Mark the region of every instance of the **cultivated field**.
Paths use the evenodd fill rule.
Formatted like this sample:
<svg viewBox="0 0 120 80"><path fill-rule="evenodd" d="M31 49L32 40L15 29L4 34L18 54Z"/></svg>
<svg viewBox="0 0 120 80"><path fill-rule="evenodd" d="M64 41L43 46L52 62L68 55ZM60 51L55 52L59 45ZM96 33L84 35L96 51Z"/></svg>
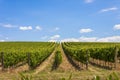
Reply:
<svg viewBox="0 0 120 80"><path fill-rule="evenodd" d="M120 78L120 52L120 43L98 43L70 42L61 43L45 42L1 42L0 45L0 80L25 80L20 77L26 77L31 79L25 79L28 80L106 80L106 78L111 77L113 78L107 80L119 80ZM97 76L98 76L102 79L93 79ZM114 78L119 78L117 79L112 79Z"/></svg>

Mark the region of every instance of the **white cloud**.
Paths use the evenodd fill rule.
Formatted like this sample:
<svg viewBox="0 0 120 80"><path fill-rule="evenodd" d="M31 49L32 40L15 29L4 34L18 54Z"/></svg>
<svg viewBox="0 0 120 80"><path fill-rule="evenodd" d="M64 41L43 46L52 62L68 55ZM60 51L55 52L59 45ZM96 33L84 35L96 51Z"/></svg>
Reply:
<svg viewBox="0 0 120 80"><path fill-rule="evenodd" d="M57 42L57 40L50 40L47 42Z"/></svg>
<svg viewBox="0 0 120 80"><path fill-rule="evenodd" d="M98 39L95 37L81 37L80 36L79 41L86 42L94 42Z"/></svg>
<svg viewBox="0 0 120 80"><path fill-rule="evenodd" d="M86 29L80 29L80 31L78 32L83 33L88 33L94 31L92 29L88 28Z"/></svg>
<svg viewBox="0 0 120 80"><path fill-rule="evenodd" d="M19 29L24 31L27 30L32 30L32 26L20 26Z"/></svg>
<svg viewBox="0 0 120 80"><path fill-rule="evenodd" d="M60 30L60 28L59 27L55 27L52 29L50 29L50 32L55 32Z"/></svg>
<svg viewBox="0 0 120 80"><path fill-rule="evenodd" d="M51 37L50 38L49 42L57 42L60 37L60 35L55 35Z"/></svg>
<svg viewBox="0 0 120 80"><path fill-rule="evenodd" d="M6 24L0 23L0 26L7 28L11 28L16 27L16 25L8 24Z"/></svg>
<svg viewBox="0 0 120 80"><path fill-rule="evenodd" d="M85 0L85 3L91 3L95 0Z"/></svg>
<svg viewBox="0 0 120 80"><path fill-rule="evenodd" d="M112 8L107 8L100 10L100 13L105 12L111 11L115 11L119 9L116 7L110 7Z"/></svg>
<svg viewBox="0 0 120 80"><path fill-rule="evenodd" d="M79 38L70 38L61 40L61 42L94 42L98 39L95 37L81 37Z"/></svg>
<svg viewBox="0 0 120 80"><path fill-rule="evenodd" d="M79 42L79 39L73 38L69 38L61 40L61 42Z"/></svg>
<svg viewBox="0 0 120 80"><path fill-rule="evenodd" d="M70 38L61 40L61 42L120 42L120 36L112 36L108 37L101 38L93 37L86 37L74 38Z"/></svg>
<svg viewBox="0 0 120 80"><path fill-rule="evenodd" d="M114 25L113 29L116 30L120 30L120 24L115 24L117 25Z"/></svg>
<svg viewBox="0 0 120 80"><path fill-rule="evenodd" d="M39 26L36 26L35 29L37 30L41 30L43 29Z"/></svg>
<svg viewBox="0 0 120 80"><path fill-rule="evenodd" d="M61 37L59 36L61 35L55 35L49 38L52 40L55 40Z"/></svg>
<svg viewBox="0 0 120 80"><path fill-rule="evenodd" d="M8 40L9 38L8 37L4 38Z"/></svg>
<svg viewBox="0 0 120 80"><path fill-rule="evenodd" d="M57 27L56 26L55 31L57 31L61 28Z"/></svg>
<svg viewBox="0 0 120 80"><path fill-rule="evenodd" d="M112 37L107 37L98 39L97 41L100 42L120 42L120 36L110 36Z"/></svg>
<svg viewBox="0 0 120 80"><path fill-rule="evenodd" d="M0 40L0 42L5 42L5 40Z"/></svg>

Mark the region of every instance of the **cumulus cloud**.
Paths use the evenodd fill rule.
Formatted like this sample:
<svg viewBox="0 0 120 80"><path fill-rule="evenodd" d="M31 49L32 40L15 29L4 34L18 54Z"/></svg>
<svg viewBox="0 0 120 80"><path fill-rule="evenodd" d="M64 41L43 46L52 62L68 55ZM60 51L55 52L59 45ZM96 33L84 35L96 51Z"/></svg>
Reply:
<svg viewBox="0 0 120 80"><path fill-rule="evenodd" d="M120 42L120 36L112 36L108 37L99 38L95 37L87 37L73 38L69 38L61 40L61 42Z"/></svg>
<svg viewBox="0 0 120 80"><path fill-rule="evenodd" d="M61 42L94 42L98 39L95 37L81 37L79 38L70 38L61 40Z"/></svg>
<svg viewBox="0 0 120 80"><path fill-rule="evenodd" d="M16 25L9 24L5 24L1 23L0 24L1 27L10 28L16 27Z"/></svg>
<svg viewBox="0 0 120 80"><path fill-rule="evenodd" d="M60 38L60 35L55 35L49 38L52 40L54 40Z"/></svg>
<svg viewBox="0 0 120 80"><path fill-rule="evenodd" d="M57 42L60 37L60 35L54 35L51 37L50 38L49 42Z"/></svg>
<svg viewBox="0 0 120 80"><path fill-rule="evenodd" d="M57 40L50 40L47 42L57 42Z"/></svg>
<svg viewBox="0 0 120 80"><path fill-rule="evenodd" d="M20 26L19 29L24 31L27 30L32 30L32 26Z"/></svg>
<svg viewBox="0 0 120 80"><path fill-rule="evenodd" d="M8 40L10 38L7 37L4 39Z"/></svg>
<svg viewBox="0 0 120 80"><path fill-rule="evenodd" d="M86 42L94 42L98 39L95 37L81 37L80 36L79 41Z"/></svg>
<svg viewBox="0 0 120 80"><path fill-rule="evenodd" d="M57 31L61 28L57 27L56 26L55 31Z"/></svg>
<svg viewBox="0 0 120 80"><path fill-rule="evenodd" d="M83 33L88 33L94 31L92 29L88 28L86 29L80 29L80 31L78 32Z"/></svg>
<svg viewBox="0 0 120 80"><path fill-rule="evenodd" d="M5 42L5 40L0 40L0 42Z"/></svg>
<svg viewBox="0 0 120 80"><path fill-rule="evenodd" d="M49 31L51 32L55 32L60 30L60 28L58 27L54 27L54 28Z"/></svg>
<svg viewBox="0 0 120 80"><path fill-rule="evenodd" d="M73 38L69 38L61 40L61 42L79 42L79 39Z"/></svg>
<svg viewBox="0 0 120 80"><path fill-rule="evenodd" d="M96 40L99 42L120 42L120 36L110 36L112 37L107 37Z"/></svg>
<svg viewBox="0 0 120 80"><path fill-rule="evenodd" d="M43 29L39 26L36 26L35 29L37 30L41 30Z"/></svg>
<svg viewBox="0 0 120 80"><path fill-rule="evenodd" d="M101 13L111 11L115 11L119 9L116 7L112 7L110 8L106 8L99 11Z"/></svg>
<svg viewBox="0 0 120 80"><path fill-rule="evenodd" d="M95 0L85 0L85 3L91 3Z"/></svg>
<svg viewBox="0 0 120 80"><path fill-rule="evenodd" d="M117 25L114 25L113 29L116 30L120 30L120 24L115 24Z"/></svg>

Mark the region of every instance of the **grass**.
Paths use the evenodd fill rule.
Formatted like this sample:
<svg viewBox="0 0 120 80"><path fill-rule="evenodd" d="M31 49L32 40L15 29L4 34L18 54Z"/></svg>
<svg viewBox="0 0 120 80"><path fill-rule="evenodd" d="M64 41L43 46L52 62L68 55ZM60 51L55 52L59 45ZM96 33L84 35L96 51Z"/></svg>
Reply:
<svg viewBox="0 0 120 80"><path fill-rule="evenodd" d="M95 76L99 76L101 80L102 77L102 79L104 78L108 78L108 80L110 80L111 76L109 75L113 74L114 71L117 75L120 75L120 71L114 70L107 70L99 68L94 68L98 71L94 72L90 70L75 71L61 71L61 73L59 69L54 71L46 71L48 70L44 71L43 71L37 74L38 75L33 75L34 71L28 72L27 73L23 72L22 74L28 77L25 78L29 77L28 78L32 75L32 79L30 80L68 80L71 74L72 74L71 79L72 80L88 80L86 79L90 80L94 78ZM2 72L4 73L0 73L0 80L9 80L7 79L12 80L20 80L17 78L20 78L20 74L19 73L15 74L17 73L12 73ZM25 79L20 79L23 80L27 80ZM115 76L114 74L113 78ZM120 79L120 76L118 76L119 77ZM29 80L31 79L26 79ZM94 80L96 80L95 78ZM115 80L117 80L116 78Z"/></svg>
<svg viewBox="0 0 120 80"><path fill-rule="evenodd" d="M36 75L34 75L34 79L37 80L58 80L63 78L68 79L71 74L72 74L72 80L84 80L91 79L98 75L99 76L103 78L108 76L109 75L114 72L114 71L109 71L105 70L107 71L102 71L99 73L97 73L89 71L79 71L71 72L73 71L68 72L70 71L66 72L61 72L57 71L49 72L42 72ZM120 72L115 71L119 76Z"/></svg>
<svg viewBox="0 0 120 80"><path fill-rule="evenodd" d="M27 74L28 75L22 74L20 74L19 80L120 80L117 72L112 72L112 70L109 74L107 73L109 75L100 76L102 75L97 75L94 73L90 75L91 74L88 75L89 72L85 71L87 72L81 73L82 72L78 72L74 73L76 72L70 73L65 73L67 72L63 73L56 73L58 72L54 73L56 72L47 73L43 73L36 75L32 76ZM84 78L83 76L84 74ZM16 80L18 80L17 78Z"/></svg>

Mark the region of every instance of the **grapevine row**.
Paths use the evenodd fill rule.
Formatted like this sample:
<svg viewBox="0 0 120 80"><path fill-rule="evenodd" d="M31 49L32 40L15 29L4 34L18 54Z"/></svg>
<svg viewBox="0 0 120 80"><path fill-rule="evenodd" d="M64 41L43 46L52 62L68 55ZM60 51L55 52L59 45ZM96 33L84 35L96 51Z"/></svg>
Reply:
<svg viewBox="0 0 120 80"><path fill-rule="evenodd" d="M82 63L86 64L89 59L91 58L104 61L106 62L110 62L115 63L115 57L117 54L117 57L120 57L120 49L119 49L120 47L120 43L99 43L85 42L87 43L83 42L64 42L66 43L62 43L62 46L65 53L70 56L74 59ZM116 55L116 49L118 50Z"/></svg>
<svg viewBox="0 0 120 80"><path fill-rule="evenodd" d="M30 55L29 66L32 68L34 68L47 58L53 51L55 47L55 43L47 42L1 42L0 45L0 53L3 54L4 60L4 66L5 68L10 67L17 65L17 64L22 62L23 63L27 63L28 61L28 54ZM0 60L1 62L2 60L0 58ZM2 59L2 56L0 56L1 57Z"/></svg>

